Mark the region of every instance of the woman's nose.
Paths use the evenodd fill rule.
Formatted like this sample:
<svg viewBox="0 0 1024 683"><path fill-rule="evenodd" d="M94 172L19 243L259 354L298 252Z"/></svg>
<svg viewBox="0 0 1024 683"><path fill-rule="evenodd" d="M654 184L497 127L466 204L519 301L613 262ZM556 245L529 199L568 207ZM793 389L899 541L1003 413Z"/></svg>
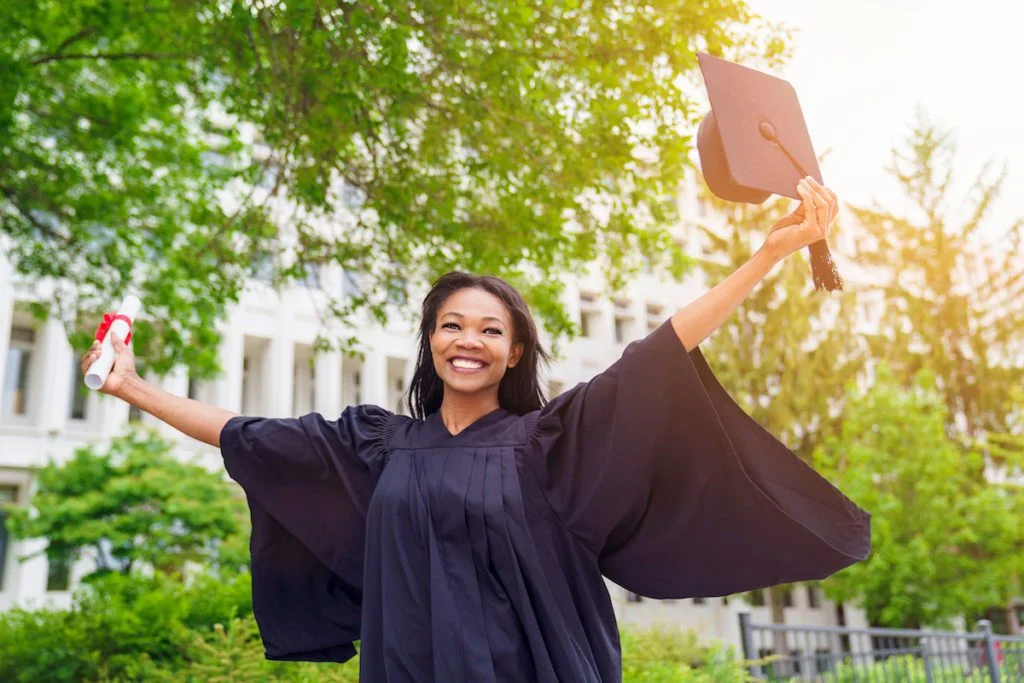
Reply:
<svg viewBox="0 0 1024 683"><path fill-rule="evenodd" d="M465 333L456 340L456 344L461 347L468 348L481 348L482 343L476 335L472 333Z"/></svg>

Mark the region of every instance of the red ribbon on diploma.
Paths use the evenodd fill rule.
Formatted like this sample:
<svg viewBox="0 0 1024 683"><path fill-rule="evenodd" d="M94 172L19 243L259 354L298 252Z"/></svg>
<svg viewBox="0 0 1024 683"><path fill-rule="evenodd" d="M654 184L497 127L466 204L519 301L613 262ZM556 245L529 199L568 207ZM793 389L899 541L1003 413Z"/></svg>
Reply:
<svg viewBox="0 0 1024 683"><path fill-rule="evenodd" d="M105 313L102 321L98 327L96 332L95 339L102 342L111 324L116 320L120 319L126 322L130 330L123 341L126 345L130 343L132 335L131 326L132 328L132 320L127 316L120 314Z"/></svg>

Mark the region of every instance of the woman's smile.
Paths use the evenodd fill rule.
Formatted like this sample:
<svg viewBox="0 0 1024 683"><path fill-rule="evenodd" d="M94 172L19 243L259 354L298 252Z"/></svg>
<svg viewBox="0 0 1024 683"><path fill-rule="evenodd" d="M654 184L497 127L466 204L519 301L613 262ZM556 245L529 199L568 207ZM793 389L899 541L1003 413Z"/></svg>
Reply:
<svg viewBox="0 0 1024 683"><path fill-rule="evenodd" d="M461 374L471 374L483 371L488 364L478 359L474 359L462 356L455 356L447 361L453 370Z"/></svg>

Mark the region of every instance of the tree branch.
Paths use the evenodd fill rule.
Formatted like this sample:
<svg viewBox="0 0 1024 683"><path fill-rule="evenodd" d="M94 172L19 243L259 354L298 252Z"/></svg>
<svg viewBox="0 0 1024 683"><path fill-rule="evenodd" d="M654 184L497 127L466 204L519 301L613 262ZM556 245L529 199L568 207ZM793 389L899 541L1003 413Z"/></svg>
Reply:
<svg viewBox="0 0 1024 683"><path fill-rule="evenodd" d="M63 41L57 48L54 53L56 55L62 54L65 49L74 43L78 41L94 34L95 30L91 28L85 28Z"/></svg>
<svg viewBox="0 0 1024 683"><path fill-rule="evenodd" d="M63 237L66 244L67 238L61 235L51 227L40 221L36 217L32 215L31 209L26 209L19 203L17 193L5 187L0 186L0 191L8 200L13 206L17 212L45 235L55 239Z"/></svg>
<svg viewBox="0 0 1024 683"><path fill-rule="evenodd" d="M184 53L169 53L130 52L126 53L95 53L91 54L79 53L63 54L57 53L36 58L32 60L31 65L37 65L56 61L79 60L107 60L111 61L126 60L160 60L187 59L196 55Z"/></svg>

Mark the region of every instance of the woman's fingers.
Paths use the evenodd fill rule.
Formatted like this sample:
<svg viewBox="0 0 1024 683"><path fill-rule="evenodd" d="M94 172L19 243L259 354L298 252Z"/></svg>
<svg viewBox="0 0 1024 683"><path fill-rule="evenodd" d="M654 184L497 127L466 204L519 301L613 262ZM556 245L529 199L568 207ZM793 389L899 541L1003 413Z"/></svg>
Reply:
<svg viewBox="0 0 1024 683"><path fill-rule="evenodd" d="M835 218L838 212L839 205L837 196L832 190L822 185L812 176L808 176L805 180L811 189L817 196L823 200L828 208L828 223L831 223Z"/></svg>
<svg viewBox="0 0 1024 683"><path fill-rule="evenodd" d="M101 349L101 343L95 340L90 348L82 357L81 363L83 374L87 371L88 367L99 357Z"/></svg>
<svg viewBox="0 0 1024 683"><path fill-rule="evenodd" d="M837 195L830 189L826 187L825 190L828 195L831 202L832 210L830 217L830 223L835 220L838 213L839 207L839 203Z"/></svg>
<svg viewBox="0 0 1024 683"><path fill-rule="evenodd" d="M824 236L826 232L829 221L830 207L828 198L819 184L812 178L809 177L801 180L798 184L798 191L801 185L806 192L809 201L813 210L814 222L814 233Z"/></svg>
<svg viewBox="0 0 1024 683"><path fill-rule="evenodd" d="M797 186L797 191L800 196L803 203L805 219L811 229L814 229L815 225L819 223L818 213L818 209L814 193L805 181L801 180Z"/></svg>

